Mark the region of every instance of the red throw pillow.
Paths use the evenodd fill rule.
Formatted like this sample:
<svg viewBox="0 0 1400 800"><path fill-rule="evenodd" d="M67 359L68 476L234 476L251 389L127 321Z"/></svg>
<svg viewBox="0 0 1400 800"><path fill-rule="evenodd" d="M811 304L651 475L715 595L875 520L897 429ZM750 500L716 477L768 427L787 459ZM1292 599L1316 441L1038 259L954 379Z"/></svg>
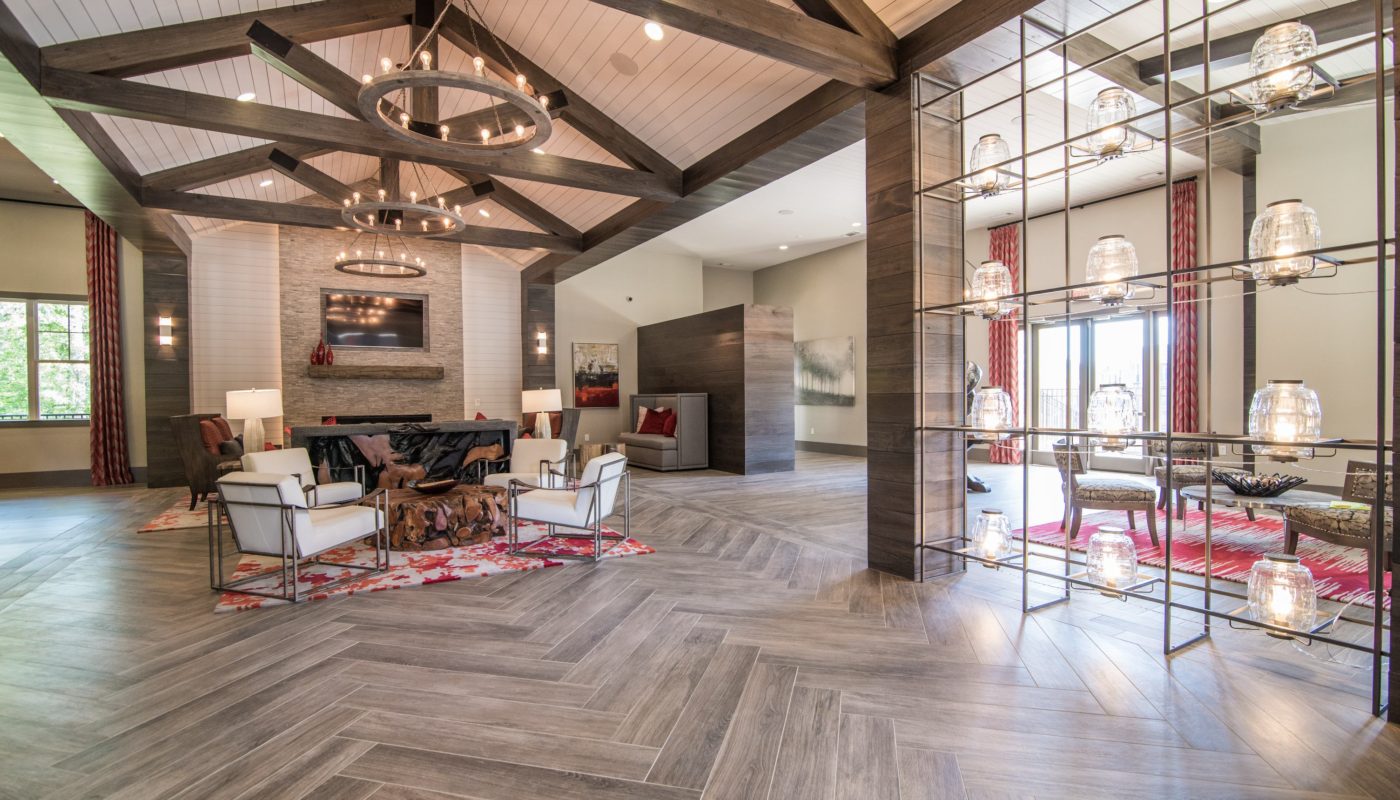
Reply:
<svg viewBox="0 0 1400 800"><path fill-rule="evenodd" d="M204 419L199 422L200 433L203 445L207 451L214 455L220 455L219 443L224 441L218 428L210 419Z"/></svg>
<svg viewBox="0 0 1400 800"><path fill-rule="evenodd" d="M326 426L333 426L338 424L336 416L330 416L325 418L324 416L322 424Z"/></svg>
<svg viewBox="0 0 1400 800"><path fill-rule="evenodd" d="M234 436L228 421L221 416L215 416L211 419L222 437L221 441L233 440Z"/></svg>
<svg viewBox="0 0 1400 800"><path fill-rule="evenodd" d="M486 415L478 410L475 415L474 419L477 421L483 421L488 419Z"/></svg>
<svg viewBox="0 0 1400 800"><path fill-rule="evenodd" d="M531 439L532 437L531 433L527 432L521 434L518 438L521 439Z"/></svg>
<svg viewBox="0 0 1400 800"><path fill-rule="evenodd" d="M651 411L650 409L644 406L639 406L637 419L634 431L634 433L640 433L646 418Z"/></svg>
<svg viewBox="0 0 1400 800"><path fill-rule="evenodd" d="M672 414L668 411L649 411L643 421L640 429L638 433L642 434L663 435L666 421Z"/></svg>
<svg viewBox="0 0 1400 800"><path fill-rule="evenodd" d="M674 438L678 420L677 415L672 411L667 411L663 429L663 435Z"/></svg>

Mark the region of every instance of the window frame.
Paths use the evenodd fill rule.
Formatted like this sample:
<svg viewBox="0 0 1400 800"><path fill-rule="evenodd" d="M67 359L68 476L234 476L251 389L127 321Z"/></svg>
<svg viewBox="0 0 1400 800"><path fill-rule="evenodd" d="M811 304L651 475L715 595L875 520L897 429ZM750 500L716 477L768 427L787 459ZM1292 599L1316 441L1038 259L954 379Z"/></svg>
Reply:
<svg viewBox="0 0 1400 800"><path fill-rule="evenodd" d="M54 427L89 427L91 422L91 404L89 400L89 416L81 419L39 419L39 363L39 340L38 305L42 303L67 304L79 304L89 308L89 328L91 323L89 299L86 295L0 291L0 302L23 302L26 307L26 342L28 397L27 420L0 420L0 429ZM91 330L88 331L88 358L81 361L42 359L42 363L86 363L91 370Z"/></svg>

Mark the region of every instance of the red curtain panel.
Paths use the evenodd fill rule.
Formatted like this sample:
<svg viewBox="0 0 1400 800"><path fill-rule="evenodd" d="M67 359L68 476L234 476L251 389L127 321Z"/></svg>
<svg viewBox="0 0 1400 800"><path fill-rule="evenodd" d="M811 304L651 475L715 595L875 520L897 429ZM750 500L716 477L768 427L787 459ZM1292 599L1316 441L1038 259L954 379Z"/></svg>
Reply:
<svg viewBox="0 0 1400 800"><path fill-rule="evenodd" d="M1018 354L1019 308L989 324L989 359L986 386L999 386L1010 395L1014 417L1019 420L1019 373ZM1013 291L1020 291L1019 278L1019 222L990 229L989 258L1004 263L1011 273ZM1010 439L991 446L991 462L1005 464L1020 464L1022 457L1020 439Z"/></svg>
<svg viewBox="0 0 1400 800"><path fill-rule="evenodd" d="M128 453L124 416L117 236L112 228L89 212L85 212L87 275L89 310L91 388L90 433L91 477L93 486L102 486L134 483Z"/></svg>
<svg viewBox="0 0 1400 800"><path fill-rule="evenodd" d="M1179 432L1197 432L1199 423L1198 398L1198 340L1197 287L1193 285L1174 285L1172 296L1174 316L1171 353L1171 368L1174 381L1171 402L1171 422L1173 430ZM1171 193L1172 270L1184 270L1196 267L1197 215L1197 182L1195 177L1173 183ZM1194 272L1175 276L1174 280L1195 279Z"/></svg>

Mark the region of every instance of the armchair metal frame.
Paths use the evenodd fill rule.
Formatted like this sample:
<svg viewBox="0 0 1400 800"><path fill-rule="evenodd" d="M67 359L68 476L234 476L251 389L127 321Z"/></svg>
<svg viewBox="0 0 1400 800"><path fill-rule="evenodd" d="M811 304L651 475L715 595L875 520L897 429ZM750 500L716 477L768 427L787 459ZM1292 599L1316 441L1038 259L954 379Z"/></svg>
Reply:
<svg viewBox="0 0 1400 800"><path fill-rule="evenodd" d="M573 450L566 450L565 455L560 459L556 460L540 459L538 467L538 477L542 486L545 481L545 475L550 474L567 479L578 476L576 454ZM472 463L477 469L477 473L474 477L477 484L484 484L487 476L493 473L490 466L505 464L508 472L511 459L510 454L498 459L491 460L481 459ZM561 464L563 468L562 472L552 468Z"/></svg>
<svg viewBox="0 0 1400 800"><path fill-rule="evenodd" d="M601 477L592 483L580 485L574 488L557 489L537 487L512 478L508 487L507 513L508 547L511 554L539 555L555 558L598 561L605 555L630 537L630 473L626 470L626 460L618 460L621 472L610 477ZM518 517L515 513L516 499L522 492L555 492L560 491L579 492L590 488L595 490L584 518L587 528L572 528L576 530L591 531L594 542L594 555L588 556L569 554L532 552L530 548L551 538L583 538L576 534L556 532L558 527L572 527L544 520L538 520L527 517ZM614 481L621 481L623 508L623 532L619 534L603 532L599 502L602 486ZM547 536L523 546L519 545L517 523L521 520L546 523L547 527ZM615 540L614 544L605 551L602 546L604 539Z"/></svg>
<svg viewBox="0 0 1400 800"><path fill-rule="evenodd" d="M306 478L299 473L293 473L302 486L302 490L311 508L329 508L357 504L365 498L373 495L373 491L360 498L321 505L317 495L319 484L314 483L314 475L312 476L313 482L309 484L305 483ZM365 466L361 464L355 464L351 466L354 479L361 487L365 486L366 478ZM333 474L338 469L344 470L346 467L336 467L327 465L327 469ZM313 466L313 470L320 467Z"/></svg>
<svg viewBox="0 0 1400 800"><path fill-rule="evenodd" d="M262 503L243 501L229 501L220 493L216 493L209 504L210 586L214 591L228 591L297 603L299 598L297 581L302 560L318 565L355 570L352 574L315 588L318 593L386 571L389 566L387 490L377 489L356 502L361 503L373 497L378 526L374 533L375 566L323 561L317 557L331 549L344 546L343 542L304 556L296 555L296 512L316 510L283 503ZM241 548L236 527L228 510L229 505L280 509L282 523L281 552L266 552ZM222 580L224 551L223 540L223 524L225 516L237 551L241 553L279 559L279 566L228 582ZM282 594L237 587L280 573ZM236 481L225 481L237 485L260 485L256 484L241 484Z"/></svg>

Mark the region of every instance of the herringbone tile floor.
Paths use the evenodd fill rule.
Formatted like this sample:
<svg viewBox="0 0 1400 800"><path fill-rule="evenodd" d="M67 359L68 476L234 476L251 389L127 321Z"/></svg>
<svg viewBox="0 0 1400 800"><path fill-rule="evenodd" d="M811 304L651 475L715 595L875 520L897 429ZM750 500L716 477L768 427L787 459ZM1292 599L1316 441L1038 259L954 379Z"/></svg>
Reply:
<svg viewBox="0 0 1400 800"><path fill-rule="evenodd" d="M986 569L918 585L870 572L863 565L863 461L802 454L799 472L779 476L637 475L634 530L657 554L252 612L214 615L200 530L136 535L134 529L176 498L176 491L0 492L0 797L500 799L509 798L1059 798L1064 797L1319 798L1400 797L1400 729L1369 718L1359 677L1259 635L1230 631L1169 661L1161 657L1157 611L1085 594L1066 605L1023 617L1012 577Z"/></svg>

